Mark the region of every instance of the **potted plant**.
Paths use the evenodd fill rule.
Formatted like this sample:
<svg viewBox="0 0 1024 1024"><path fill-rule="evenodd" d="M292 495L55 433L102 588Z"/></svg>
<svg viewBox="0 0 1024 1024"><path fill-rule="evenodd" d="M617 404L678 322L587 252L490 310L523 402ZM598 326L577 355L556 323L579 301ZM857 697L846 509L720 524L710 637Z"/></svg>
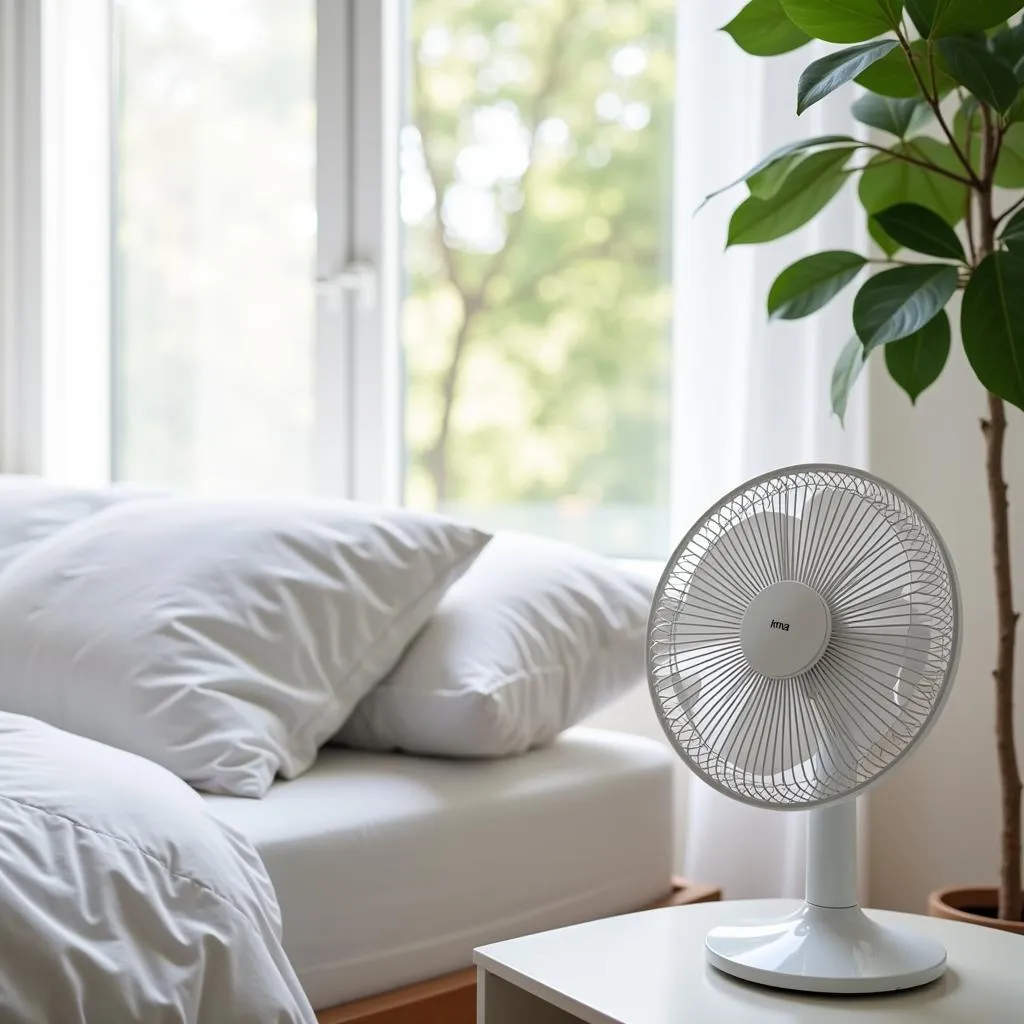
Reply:
<svg viewBox="0 0 1024 1024"><path fill-rule="evenodd" d="M800 140L772 152L741 177L749 193L730 216L728 245L765 243L792 232L816 217L850 179L854 178L876 250L871 256L847 251L820 252L801 259L778 274L766 299L771 319L795 319L815 313L860 275L866 275L852 303L853 336L841 351L832 376L832 408L842 419L850 392L865 362L878 352L892 378L913 401L943 373L954 334L946 308L960 291L959 335L969 364L986 396L988 412L983 425L998 623L994 675L996 698L996 747L1002 800L1001 872L998 890L947 890L931 895L930 911L1023 931L1021 881L1021 785L1013 728L1015 613L1013 601L1004 446L1008 406L1024 408L1024 30L1018 17L1024 3L1010 0L752 0L724 28L742 49L759 57L791 51L815 39L837 45L835 51L812 62L800 75L796 90L798 114L849 82L861 86L851 114L868 129L862 138L834 135Z"/></svg>

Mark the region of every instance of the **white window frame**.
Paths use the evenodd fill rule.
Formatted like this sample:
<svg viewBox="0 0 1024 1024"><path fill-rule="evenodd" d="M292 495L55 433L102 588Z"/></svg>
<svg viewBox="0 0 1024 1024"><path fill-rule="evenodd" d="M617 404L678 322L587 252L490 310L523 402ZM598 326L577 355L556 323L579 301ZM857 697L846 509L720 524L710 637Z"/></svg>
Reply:
<svg viewBox="0 0 1024 1024"><path fill-rule="evenodd" d="M41 469L42 419L42 256L41 131L42 75L41 58L42 14L40 4L21 0L0 0L0 470L11 472L37 472Z"/></svg>
<svg viewBox="0 0 1024 1024"><path fill-rule="evenodd" d="M3 412L0 421L0 467L40 473L70 483L101 484L116 476L112 381L117 340L114 336L113 205L114 144L111 114L116 104L113 41L113 0L0 0L0 45L3 56L0 193L3 217L0 342ZM397 305L397 186L393 155L398 93L396 53L386 59L384 42L400 23L397 0L317 0L316 100L318 249L309 287L316 289L313 460L315 491L387 504L400 498L401 461L399 437Z"/></svg>
<svg viewBox="0 0 1024 1024"><path fill-rule="evenodd" d="M317 310L315 476L329 492L375 503L396 504L400 498L401 476L397 313L398 309L397 192L394 127L397 123L398 77L394 47L385 44L401 26L396 0L319 0L317 7L317 183L318 235L317 280L323 284Z"/></svg>

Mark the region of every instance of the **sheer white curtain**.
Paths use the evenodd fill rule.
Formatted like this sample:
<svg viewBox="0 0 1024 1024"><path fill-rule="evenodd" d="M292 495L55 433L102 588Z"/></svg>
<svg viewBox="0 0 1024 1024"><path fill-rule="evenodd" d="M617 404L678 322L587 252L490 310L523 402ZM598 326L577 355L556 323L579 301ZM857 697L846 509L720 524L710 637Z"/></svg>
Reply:
<svg viewBox="0 0 1024 1024"><path fill-rule="evenodd" d="M781 57L762 59L744 54L726 34L716 31L743 4L718 0L689 0L678 5L679 47L677 197L678 279L677 451L681 452L675 487L684 527L726 491L761 472L808 460L861 465L865 454L863 380L848 411L845 431L831 413L829 384L835 356L850 336L849 306L855 287L815 318L768 326L764 312L766 295L776 272L800 257L826 249L862 249L864 226L851 185L813 225L770 245L723 250L730 211L746 193L742 186L692 215L703 196L735 178L777 145L809 135L858 132L848 111L851 95L846 89L797 119L794 94L800 70L817 55L811 46ZM759 811L726 799L694 779L690 787L684 868L689 876L723 885L729 898L803 894L804 815Z"/></svg>

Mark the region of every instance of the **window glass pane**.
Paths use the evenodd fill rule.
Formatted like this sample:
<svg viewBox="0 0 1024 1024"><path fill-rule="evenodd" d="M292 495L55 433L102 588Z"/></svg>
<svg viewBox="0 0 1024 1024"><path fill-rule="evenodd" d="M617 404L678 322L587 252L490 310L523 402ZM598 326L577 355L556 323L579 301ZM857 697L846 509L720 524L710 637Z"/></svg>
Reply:
<svg viewBox="0 0 1024 1024"><path fill-rule="evenodd" d="M311 283L315 257L315 1L307 0L116 0L117 98L115 133L115 294L114 461L116 476L203 492L255 490L300 491L309 487L313 411L314 296Z"/></svg>
<svg viewBox="0 0 1024 1024"><path fill-rule="evenodd" d="M406 503L441 509L496 527L518 528L559 536L621 556L662 557L668 543L672 178L675 0L410 0L405 119L400 136L400 192L405 290L401 321L405 368Z"/></svg>

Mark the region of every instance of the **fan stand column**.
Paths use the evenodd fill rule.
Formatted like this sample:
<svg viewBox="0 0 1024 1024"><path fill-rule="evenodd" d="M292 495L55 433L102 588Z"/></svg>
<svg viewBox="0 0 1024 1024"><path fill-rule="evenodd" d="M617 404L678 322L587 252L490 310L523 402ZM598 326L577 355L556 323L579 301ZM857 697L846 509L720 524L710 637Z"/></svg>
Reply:
<svg viewBox="0 0 1024 1024"><path fill-rule="evenodd" d="M849 798L808 812L807 838L806 903L821 908L849 908L858 904L857 833L856 798Z"/></svg>

